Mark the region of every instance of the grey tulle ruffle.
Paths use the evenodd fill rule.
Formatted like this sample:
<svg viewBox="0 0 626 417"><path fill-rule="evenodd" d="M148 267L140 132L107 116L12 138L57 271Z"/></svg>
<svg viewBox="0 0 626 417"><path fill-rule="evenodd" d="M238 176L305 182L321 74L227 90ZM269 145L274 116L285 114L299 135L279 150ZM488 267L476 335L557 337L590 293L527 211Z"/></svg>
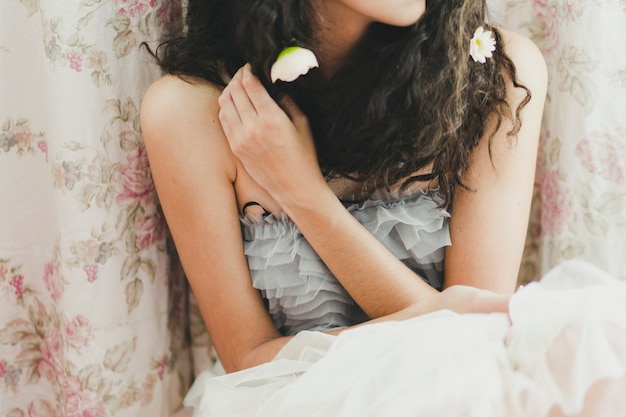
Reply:
<svg viewBox="0 0 626 417"><path fill-rule="evenodd" d="M268 305L270 315L278 329L284 334L294 334L302 330L327 330L332 328L348 326L367 320L367 316L351 298L308 243L296 225L284 213L280 215L257 216L249 214L241 219L245 250L254 287L260 290ZM362 203L350 205L347 210L388 248L397 257L434 288L442 289L444 247L450 244L448 225L448 213L438 207L437 195L420 192L414 196L403 198L377 195Z"/></svg>

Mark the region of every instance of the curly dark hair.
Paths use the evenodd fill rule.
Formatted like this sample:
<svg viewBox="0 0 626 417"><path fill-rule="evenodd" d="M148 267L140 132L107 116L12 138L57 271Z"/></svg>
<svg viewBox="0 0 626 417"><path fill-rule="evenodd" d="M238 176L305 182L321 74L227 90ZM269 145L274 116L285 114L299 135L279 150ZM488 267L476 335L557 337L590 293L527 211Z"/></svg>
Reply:
<svg viewBox="0 0 626 417"><path fill-rule="evenodd" d="M502 38L497 29L488 25L486 0L449 0L427 1L426 12L416 24L405 28L373 23L365 36L351 52L344 66L328 81L316 70L292 83L272 84L268 79L272 63L284 47L294 44L315 50L318 42L315 36L316 16L309 0L189 0L186 27L181 36L173 36L159 45L154 54L160 67L168 73L202 78L218 85L225 85L224 75L232 76L246 61L276 99L287 93L307 115L313 132L321 169L328 178L345 177L361 182L365 192L400 184L405 187L415 181L436 181L443 199L442 206L450 206L457 187L465 187L463 180L472 150L486 133L492 137L505 119L512 122L509 138L514 139L521 126L520 111L530 100L530 91L517 81L515 65L502 49ZM485 64L475 63L469 56L470 39L479 25L494 32L497 43L493 58ZM514 87L525 89L526 97L515 110L507 102L507 79L512 80ZM496 128L487 133L487 119L495 116ZM417 171L431 165L433 170L429 174L416 176Z"/></svg>

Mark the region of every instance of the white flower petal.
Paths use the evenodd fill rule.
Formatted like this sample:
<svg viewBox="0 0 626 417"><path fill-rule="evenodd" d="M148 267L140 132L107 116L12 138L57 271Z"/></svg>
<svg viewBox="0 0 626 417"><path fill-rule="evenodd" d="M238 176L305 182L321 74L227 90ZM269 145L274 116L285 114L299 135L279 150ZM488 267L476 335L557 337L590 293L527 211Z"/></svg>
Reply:
<svg viewBox="0 0 626 417"><path fill-rule="evenodd" d="M475 62L486 63L486 59L493 56L492 52L496 49L496 41L491 31L485 31L482 26L477 28L470 42L470 55Z"/></svg>
<svg viewBox="0 0 626 417"><path fill-rule="evenodd" d="M284 49L279 55L277 59L271 68L270 76L273 83L279 80L287 82L291 82L295 80L301 75L306 74L311 68L318 67L318 62L313 52L307 49L295 46L291 46Z"/></svg>

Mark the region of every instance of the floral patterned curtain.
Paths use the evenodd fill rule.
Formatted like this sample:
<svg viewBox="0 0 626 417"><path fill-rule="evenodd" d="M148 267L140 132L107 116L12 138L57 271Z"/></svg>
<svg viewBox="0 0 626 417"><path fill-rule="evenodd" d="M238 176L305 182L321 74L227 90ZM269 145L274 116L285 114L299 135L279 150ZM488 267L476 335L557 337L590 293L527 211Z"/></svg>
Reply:
<svg viewBox="0 0 626 417"><path fill-rule="evenodd" d="M0 417L167 416L180 405L190 379L189 347L184 344L186 292L183 278L168 254L165 225L157 204L139 128L138 109L145 90L161 73L138 44L159 38L165 28L181 19L180 0L2 0L0 7Z"/></svg>
<svg viewBox="0 0 626 417"><path fill-rule="evenodd" d="M626 279L626 112L626 0L493 0L499 18L503 24L532 38L544 53L549 71L549 85L537 169L534 204L525 257L520 280L524 282L538 277L563 260L581 258L596 264L617 277Z"/></svg>

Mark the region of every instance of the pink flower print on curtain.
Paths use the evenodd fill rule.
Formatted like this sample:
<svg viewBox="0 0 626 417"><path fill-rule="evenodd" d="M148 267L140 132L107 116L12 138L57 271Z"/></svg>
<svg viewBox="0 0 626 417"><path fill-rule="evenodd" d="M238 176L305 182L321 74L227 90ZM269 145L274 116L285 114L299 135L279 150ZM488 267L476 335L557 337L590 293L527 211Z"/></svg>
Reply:
<svg viewBox="0 0 626 417"><path fill-rule="evenodd" d="M626 154L626 145L617 137L613 135L594 132L577 144L576 149L576 154L580 160L582 167L589 173L596 175L605 180L622 186L626 181L626 161L623 159Z"/></svg>
<svg viewBox="0 0 626 417"><path fill-rule="evenodd" d="M63 278L60 273L59 266L55 261L51 261L46 264L44 270L44 278L45 286L54 302L59 302L63 294L64 288Z"/></svg>
<svg viewBox="0 0 626 417"><path fill-rule="evenodd" d="M160 215L147 215L139 219L136 225L136 245L139 250L144 250L163 239L165 235L165 225L163 219Z"/></svg>
<svg viewBox="0 0 626 417"><path fill-rule="evenodd" d="M569 219L571 212L569 197L569 193L563 189L563 183L559 176L558 170L550 170L543 173L541 192L542 197L541 214L541 228L543 233L552 236L556 236L561 234L565 225Z"/></svg>
<svg viewBox="0 0 626 417"><path fill-rule="evenodd" d="M49 401L41 400L35 400L29 404L27 409L28 413L28 417L46 417L57 416L61 414L58 410L58 406L56 409Z"/></svg>
<svg viewBox="0 0 626 417"><path fill-rule="evenodd" d="M559 17L555 8L549 4L549 0L533 0L533 10L538 21L543 23L544 26L542 36L544 44L543 45L543 52L550 53L554 51L559 45Z"/></svg>
<svg viewBox="0 0 626 417"><path fill-rule="evenodd" d="M115 0L114 4L118 14L131 18L140 18L144 17L154 8L157 3L157 0Z"/></svg>
<svg viewBox="0 0 626 417"><path fill-rule="evenodd" d="M64 381L62 388L63 402L67 417L106 417L107 413L104 405L94 392L82 390L81 385L77 378L69 375Z"/></svg>
<svg viewBox="0 0 626 417"><path fill-rule="evenodd" d="M138 201L143 207L154 205L154 196L155 192L145 146L142 142L138 147L127 154L127 163L119 172L120 182L124 188L116 198L116 202L121 205L130 205Z"/></svg>
<svg viewBox="0 0 626 417"><path fill-rule="evenodd" d="M90 342L94 338L89 320L85 316L77 315L74 319L65 322L63 328L63 336L65 337L65 341L74 348L78 349L89 346Z"/></svg>
<svg viewBox="0 0 626 417"><path fill-rule="evenodd" d="M47 331L39 346L41 358L37 365L37 372L44 378L52 382L62 379L63 372L63 366L64 360L62 335L58 329L53 328Z"/></svg>
<svg viewBox="0 0 626 417"><path fill-rule="evenodd" d="M13 287L14 289L14 294L18 297L22 296L24 293L24 276L22 275L16 275L9 281L9 285Z"/></svg>

